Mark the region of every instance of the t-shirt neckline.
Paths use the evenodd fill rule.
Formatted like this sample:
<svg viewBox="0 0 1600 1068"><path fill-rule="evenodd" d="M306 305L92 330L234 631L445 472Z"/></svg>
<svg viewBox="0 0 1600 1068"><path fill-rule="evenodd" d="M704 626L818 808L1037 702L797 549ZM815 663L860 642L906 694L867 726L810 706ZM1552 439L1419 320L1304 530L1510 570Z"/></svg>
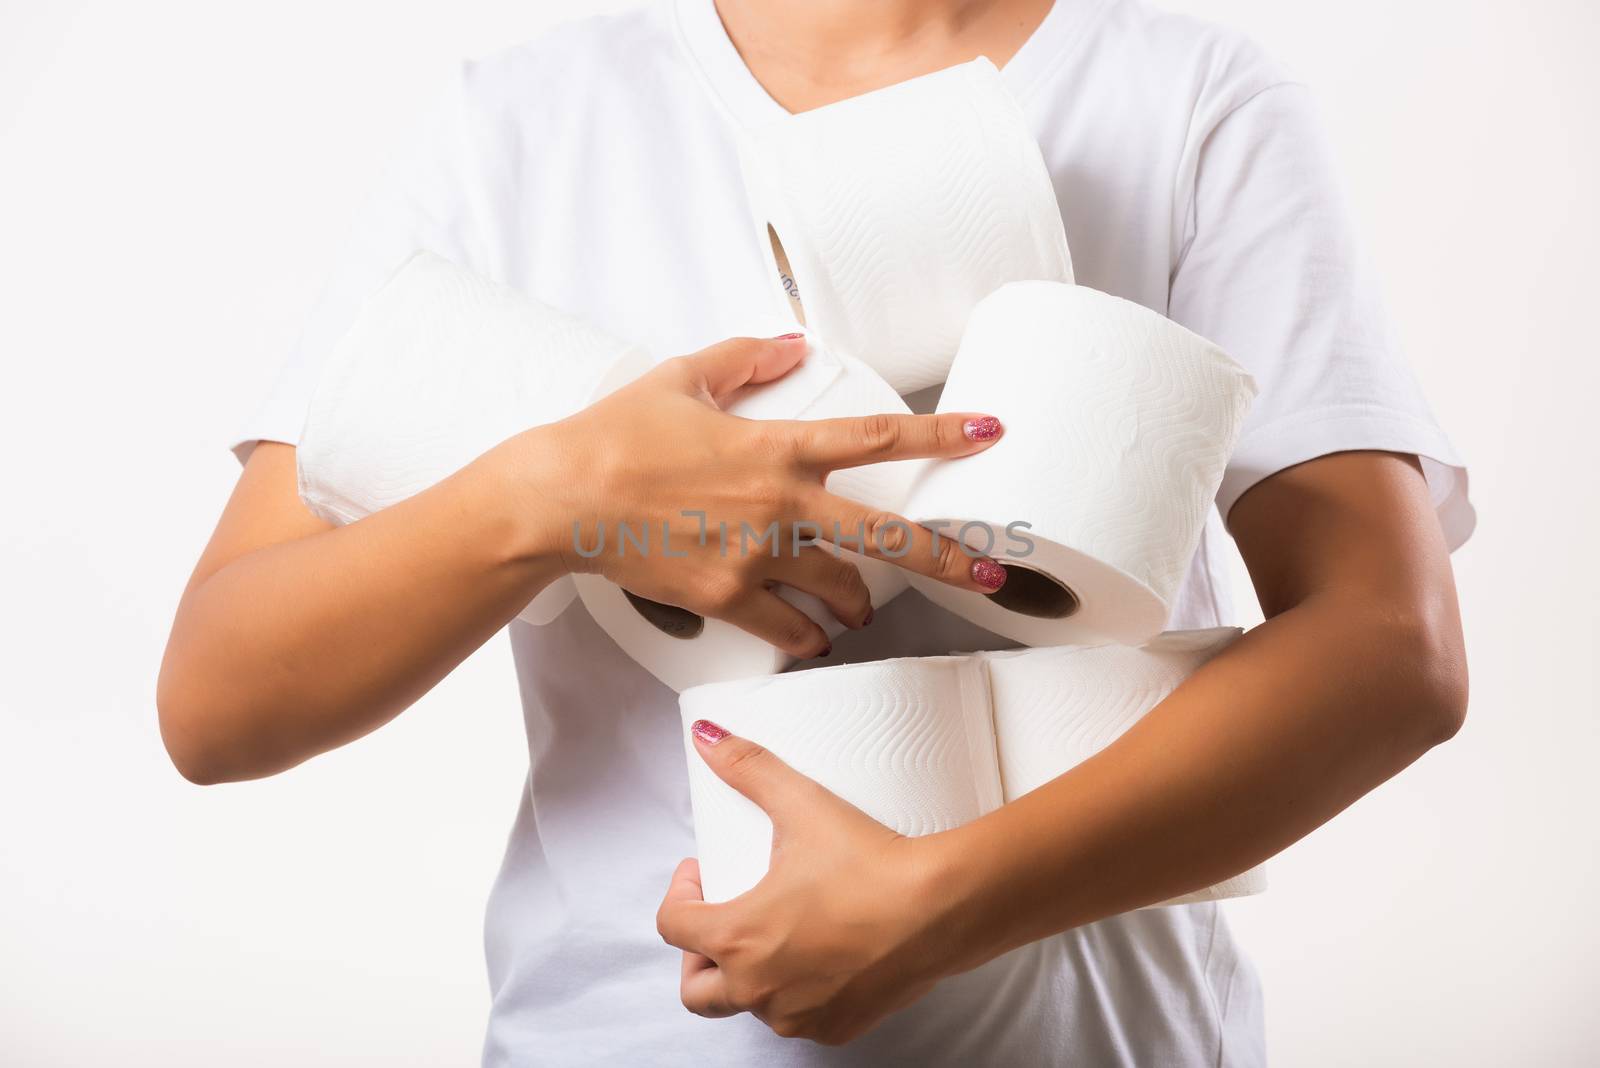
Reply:
<svg viewBox="0 0 1600 1068"><path fill-rule="evenodd" d="M769 95L744 62L729 37L712 0L673 0L675 20L681 43L712 96L738 126L749 128L787 118L792 114ZM1002 79L1017 99L1024 100L1050 70L1066 56L1081 24L1108 0L1056 0L1044 19L1001 70Z"/></svg>

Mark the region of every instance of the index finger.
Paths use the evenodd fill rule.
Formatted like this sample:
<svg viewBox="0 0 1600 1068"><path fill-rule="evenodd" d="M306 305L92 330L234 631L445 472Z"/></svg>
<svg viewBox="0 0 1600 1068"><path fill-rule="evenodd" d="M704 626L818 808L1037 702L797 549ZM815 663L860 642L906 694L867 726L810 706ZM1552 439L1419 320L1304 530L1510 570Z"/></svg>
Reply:
<svg viewBox="0 0 1600 1068"><path fill-rule="evenodd" d="M946 413L931 415L881 413L873 415L792 422L798 433L796 453L800 462L822 472L889 461L923 458L957 458L980 452L992 445L1004 432L998 418L978 413Z"/></svg>

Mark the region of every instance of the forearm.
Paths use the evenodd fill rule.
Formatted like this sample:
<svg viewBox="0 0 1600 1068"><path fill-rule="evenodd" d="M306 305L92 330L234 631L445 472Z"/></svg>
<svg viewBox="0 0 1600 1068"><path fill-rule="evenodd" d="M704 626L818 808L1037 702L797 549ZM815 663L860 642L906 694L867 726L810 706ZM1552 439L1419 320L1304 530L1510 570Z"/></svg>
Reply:
<svg viewBox="0 0 1600 1068"><path fill-rule="evenodd" d="M980 413L884 416L793 422L740 420L721 410L748 387L777 381L807 354L799 333L768 339L731 339L690 356L671 359L568 419L517 434L428 491L337 530L310 515L297 497L294 449L264 442L252 454L180 604L157 691L163 735L178 769L199 782L267 775L377 728L417 698L567 570L590 570L637 594L730 622L797 657L813 655L828 642L823 625L777 594L779 585L814 595L846 626L864 626L871 613L870 591L853 564L816 547L781 556L731 555L703 537L686 508L724 529L870 528L886 515L826 491L825 476L834 469L883 462L967 456L990 446L997 434L972 431L993 419ZM894 555L873 544L866 552L967 590L990 590L985 569L961 552L933 553L931 531L894 519L911 537L911 551ZM597 537L623 527L659 532L661 552L581 554L573 541L578 527Z"/></svg>
<svg viewBox="0 0 1600 1068"><path fill-rule="evenodd" d="M1316 594L1257 628L1219 655L1106 750L1053 782L948 836L954 918L964 931L965 967L1052 933L1182 894L1237 874L1299 839L1454 732L1465 707L1464 678L1453 599L1434 610L1395 613L1357 591Z"/></svg>
<svg viewBox="0 0 1600 1068"><path fill-rule="evenodd" d="M198 781L234 780L271 774L367 733L407 707L492 635L564 569L529 526L540 502L527 500L527 482L507 478L506 465L490 454L421 494L352 524L264 546L196 576L180 605L161 675L158 698L163 735L179 769Z"/></svg>

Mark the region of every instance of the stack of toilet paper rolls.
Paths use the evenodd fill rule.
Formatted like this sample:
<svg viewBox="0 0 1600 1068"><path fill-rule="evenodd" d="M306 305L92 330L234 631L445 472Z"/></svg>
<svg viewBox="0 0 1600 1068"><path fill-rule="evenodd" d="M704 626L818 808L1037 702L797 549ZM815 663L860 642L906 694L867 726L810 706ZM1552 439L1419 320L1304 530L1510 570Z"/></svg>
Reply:
<svg viewBox="0 0 1600 1068"><path fill-rule="evenodd" d="M771 306L754 314L802 322L810 340L807 359L784 379L746 391L729 409L744 418L816 419L910 412L901 395L943 382L939 411L998 414L1006 433L982 453L959 460L885 463L831 473L828 489L931 527L1007 568L1007 583L992 597L955 589L883 561L851 553L879 607L911 586L949 611L1031 649L786 672L794 659L732 625L637 597L598 576L580 575L549 587L520 616L534 625L550 621L577 598L627 654L680 695L704 888L712 901L742 893L767 869L771 829L761 812L710 774L689 741L688 724L705 717L754 739L884 823L911 835L963 824L1065 772L1111 741L1233 638L1235 631L1161 634L1255 390L1249 375L1215 346L1144 307L1076 284L1050 177L1020 110L985 59L776 123L751 134L741 149L755 233L771 276ZM346 524L428 488L516 432L565 417L649 369L651 356L578 320L424 252L410 259L369 302L328 361L298 448L300 494L317 515ZM832 635L844 629L814 596L778 590ZM1263 883L1254 871L1192 898L1255 893Z"/></svg>
<svg viewBox="0 0 1600 1068"><path fill-rule="evenodd" d="M725 632L708 659L646 628L629 627L622 646L680 692L702 884L707 901L725 901L755 886L768 868L773 828L763 812L716 777L698 756L689 727L706 718L757 742L885 825L909 836L939 832L967 823L1063 774L1110 743L1240 633L1234 629L1162 633L1256 388L1249 375L1217 347L1141 305L1074 285L1058 208L1036 145L992 65L982 60L776 123L751 135L740 149L756 232L778 303L811 331L812 358L841 369L804 409L777 405L780 418L906 413L901 395L943 382L938 411L996 413L1007 431L992 447L964 460L899 462L854 486L829 488L930 527L1007 568L1005 587L988 597L911 574L908 581L930 600L984 628L1032 648L1014 652L899 659L775 674L789 658ZM1265 889L1259 868L1162 905L1235 897ZM838 627L817 603L804 609L833 634Z"/></svg>

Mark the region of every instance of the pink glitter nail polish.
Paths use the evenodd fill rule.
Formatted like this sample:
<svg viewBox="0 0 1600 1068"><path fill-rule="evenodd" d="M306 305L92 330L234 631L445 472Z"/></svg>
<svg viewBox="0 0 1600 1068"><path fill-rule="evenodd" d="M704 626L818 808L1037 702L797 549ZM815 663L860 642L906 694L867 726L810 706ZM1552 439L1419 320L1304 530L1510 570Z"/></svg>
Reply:
<svg viewBox="0 0 1600 1068"><path fill-rule="evenodd" d="M984 559L978 559L972 564L970 573L974 581L992 592L998 590L1006 583L1007 573L1004 567L992 560Z"/></svg>
<svg viewBox="0 0 1600 1068"><path fill-rule="evenodd" d="M699 740L710 746L714 746L724 739L729 736L729 732L718 724L701 718L691 725L691 733Z"/></svg>
<svg viewBox="0 0 1600 1068"><path fill-rule="evenodd" d="M800 332L792 332L774 337L773 340L780 340L785 341L802 339L806 336Z"/></svg>
<svg viewBox="0 0 1600 1068"><path fill-rule="evenodd" d="M963 433L970 440L977 442L989 441L997 437L1002 433L1003 427L997 418L990 416L984 416L965 421L963 425Z"/></svg>

